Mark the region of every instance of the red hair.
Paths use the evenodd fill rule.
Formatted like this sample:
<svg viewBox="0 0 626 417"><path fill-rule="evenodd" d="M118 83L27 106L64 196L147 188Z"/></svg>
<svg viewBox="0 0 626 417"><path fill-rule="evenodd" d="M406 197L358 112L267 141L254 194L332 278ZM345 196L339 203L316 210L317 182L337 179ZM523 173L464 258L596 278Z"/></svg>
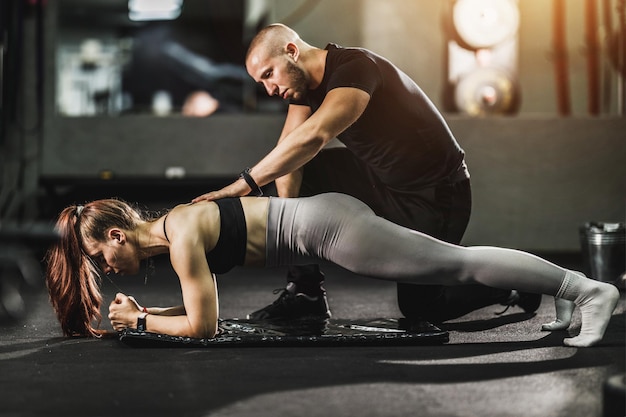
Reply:
<svg viewBox="0 0 626 417"><path fill-rule="evenodd" d="M83 250L82 241L86 238L104 242L108 228L117 227L132 231L141 219L140 213L123 201L110 199L94 201L83 206L69 206L61 212L56 223L57 229L61 236L60 240L47 251L46 258L47 263L46 282L50 299L65 336L99 336L104 332L98 329L102 318L100 310L102 303L102 296L100 292L100 275L96 266Z"/></svg>

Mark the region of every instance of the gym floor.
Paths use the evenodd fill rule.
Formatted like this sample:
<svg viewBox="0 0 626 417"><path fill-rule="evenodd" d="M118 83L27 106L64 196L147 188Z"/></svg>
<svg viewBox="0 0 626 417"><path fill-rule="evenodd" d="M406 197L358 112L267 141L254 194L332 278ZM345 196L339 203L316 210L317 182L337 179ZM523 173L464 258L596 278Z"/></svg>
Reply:
<svg viewBox="0 0 626 417"><path fill-rule="evenodd" d="M408 416L579 417L612 416L604 398L603 387L611 376L623 377L625 370L625 304L623 296L600 346L584 349L564 347L561 342L568 332L541 333L540 324L553 320L554 310L552 299L546 296L536 315L528 315L515 306L499 317L502 306L487 307L442 326L451 333L449 343L435 346L335 347L130 348L113 337L99 339L63 338L43 287L24 292L27 313L21 320L4 323L0 340L0 415L5 416L382 416ZM332 265L324 265L329 302L335 318L400 317L395 303L395 284L355 276ZM284 287L284 270L237 269L218 278L222 318L245 317L247 313L276 299L271 289ZM145 305L180 305L180 289L167 261L158 259L155 274L145 285L143 277L117 277L116 284ZM103 283L106 309L116 290L106 279ZM580 325L578 312L570 332L576 333ZM616 407L613 397L609 395L610 407ZM106 318L101 326L108 328Z"/></svg>

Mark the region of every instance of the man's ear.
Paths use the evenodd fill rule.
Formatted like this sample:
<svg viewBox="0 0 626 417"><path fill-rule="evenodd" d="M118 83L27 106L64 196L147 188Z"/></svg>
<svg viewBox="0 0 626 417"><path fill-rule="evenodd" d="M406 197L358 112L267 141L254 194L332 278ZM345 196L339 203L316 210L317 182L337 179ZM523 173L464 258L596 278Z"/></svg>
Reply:
<svg viewBox="0 0 626 417"><path fill-rule="evenodd" d="M287 53L296 63L299 58L299 49L297 45L295 43L289 42L286 46L285 48Z"/></svg>

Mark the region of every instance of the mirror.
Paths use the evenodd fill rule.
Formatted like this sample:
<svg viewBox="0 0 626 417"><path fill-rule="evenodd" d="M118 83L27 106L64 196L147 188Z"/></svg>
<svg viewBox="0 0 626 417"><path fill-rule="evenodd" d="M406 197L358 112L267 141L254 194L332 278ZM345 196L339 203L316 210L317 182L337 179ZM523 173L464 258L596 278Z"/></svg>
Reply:
<svg viewBox="0 0 626 417"><path fill-rule="evenodd" d="M60 0L58 6L58 27L56 47L57 92L55 100L57 114L70 117L140 115L179 115L204 117L216 113L255 112L270 112L283 111L285 104L276 98L271 98L247 75L244 64L247 45L258 29L266 24L266 10L263 0L252 2L256 7L252 8L243 0Z"/></svg>

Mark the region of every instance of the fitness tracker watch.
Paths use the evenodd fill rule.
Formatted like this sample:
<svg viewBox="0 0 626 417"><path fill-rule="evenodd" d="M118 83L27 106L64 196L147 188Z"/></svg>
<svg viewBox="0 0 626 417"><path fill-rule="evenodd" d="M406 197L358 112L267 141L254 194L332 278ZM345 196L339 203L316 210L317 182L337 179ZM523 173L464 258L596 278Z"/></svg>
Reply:
<svg viewBox="0 0 626 417"><path fill-rule="evenodd" d="M146 318L148 314L147 312L143 312L138 316L137 321L137 330L140 331L145 332L146 330Z"/></svg>

